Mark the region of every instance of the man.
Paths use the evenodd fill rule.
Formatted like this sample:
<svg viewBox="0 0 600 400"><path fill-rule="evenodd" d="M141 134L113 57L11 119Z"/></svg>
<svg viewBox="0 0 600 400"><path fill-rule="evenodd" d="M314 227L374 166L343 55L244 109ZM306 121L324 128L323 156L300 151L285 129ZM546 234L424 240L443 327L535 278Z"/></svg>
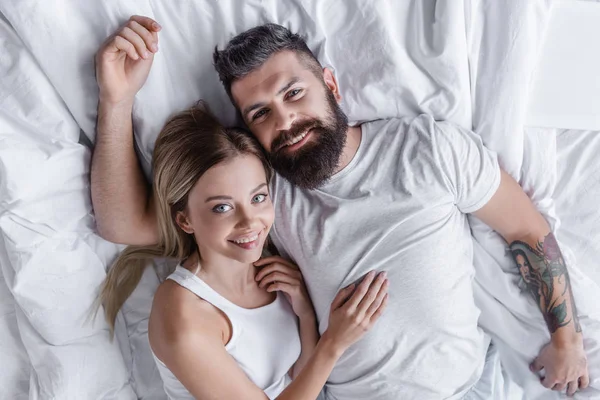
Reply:
<svg viewBox="0 0 600 400"><path fill-rule="evenodd" d="M271 188L277 215L272 238L281 253L297 262L303 273L323 332L326 327L329 305L337 291L372 269L387 270L390 283L390 303L376 328L342 357L330 377L327 390L330 399L424 399L461 398L479 384L489 341L477 325L478 313L472 294L472 243L466 213L473 213L501 234L515 251L522 251L532 268L552 276L544 313L552 338L531 367L536 371L545 369L544 387L572 392L589 384L581 333L565 265L549 227L517 183L499 168L495 154L485 148L476 134L423 115L413 119L377 121L350 128L339 104L341 97L334 73L320 65L301 38L278 25L268 24L243 32L214 54L215 66L227 92L244 121L267 152L277 173ZM97 59L100 93L97 142L92 165L92 194L100 234L112 241L131 244L150 244L156 240L157 230L151 198L134 153L131 119L133 98L146 79L158 41L159 25L150 19L135 16L101 47ZM486 398L495 398L494 388L489 388Z"/></svg>

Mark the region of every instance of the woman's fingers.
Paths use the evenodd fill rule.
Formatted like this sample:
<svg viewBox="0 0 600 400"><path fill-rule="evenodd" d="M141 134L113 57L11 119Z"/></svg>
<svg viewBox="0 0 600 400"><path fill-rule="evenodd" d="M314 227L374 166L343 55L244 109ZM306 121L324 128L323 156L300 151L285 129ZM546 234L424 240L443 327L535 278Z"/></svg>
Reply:
<svg viewBox="0 0 600 400"><path fill-rule="evenodd" d="M279 272L284 273L293 277L298 280L302 280L302 276L299 271L291 268L285 265L278 262L276 263L272 263L262 268L256 275L255 280L259 281L263 279L267 275L274 272Z"/></svg>
<svg viewBox="0 0 600 400"><path fill-rule="evenodd" d="M351 284L346 287L341 289L337 294L333 300L331 305L331 309L332 311L337 309L343 305L352 294L356 286L355 284Z"/></svg>
<svg viewBox="0 0 600 400"><path fill-rule="evenodd" d="M389 297L387 293L386 293L381 304L374 314L370 317L369 328L378 320L387 306Z"/></svg>
<svg viewBox="0 0 600 400"><path fill-rule="evenodd" d="M380 272L370 285L367 292L359 304L357 308L357 313L359 318L363 318L366 314L369 308L377 298L382 288L386 281L386 272Z"/></svg>
<svg viewBox="0 0 600 400"><path fill-rule="evenodd" d="M269 264L278 263L285 265L292 269L297 270L298 270L298 268L294 263L279 256L271 256L260 259L253 264L257 267L259 267L264 266Z"/></svg>
<svg viewBox="0 0 600 400"><path fill-rule="evenodd" d="M280 291L286 293L290 296L294 294L297 289L297 287L288 283L281 282L277 282L269 285L266 289L267 293L268 292Z"/></svg>
<svg viewBox="0 0 600 400"><path fill-rule="evenodd" d="M369 306L364 315L364 318L370 319L380 307L384 300L387 296L389 285L389 281L386 279L381 286L375 298Z"/></svg>
<svg viewBox="0 0 600 400"><path fill-rule="evenodd" d="M348 309L349 312L354 312L368 291L370 286L374 279L376 275L376 271L371 271L365 276L352 295L347 301L344 306Z"/></svg>
<svg viewBox="0 0 600 400"><path fill-rule="evenodd" d="M298 285L300 284L300 281L286 274L276 271L265 276L261 279L259 283L259 287L264 288L270 284L274 282L284 282L289 284Z"/></svg>

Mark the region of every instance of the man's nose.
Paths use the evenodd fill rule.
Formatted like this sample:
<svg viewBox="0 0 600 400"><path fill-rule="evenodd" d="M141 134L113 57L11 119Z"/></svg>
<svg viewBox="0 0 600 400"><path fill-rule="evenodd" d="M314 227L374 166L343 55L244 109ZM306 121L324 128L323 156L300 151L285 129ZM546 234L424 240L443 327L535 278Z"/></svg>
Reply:
<svg viewBox="0 0 600 400"><path fill-rule="evenodd" d="M276 127L277 131L289 130L292 126L296 119L296 112L287 108L280 108L275 111L276 113Z"/></svg>

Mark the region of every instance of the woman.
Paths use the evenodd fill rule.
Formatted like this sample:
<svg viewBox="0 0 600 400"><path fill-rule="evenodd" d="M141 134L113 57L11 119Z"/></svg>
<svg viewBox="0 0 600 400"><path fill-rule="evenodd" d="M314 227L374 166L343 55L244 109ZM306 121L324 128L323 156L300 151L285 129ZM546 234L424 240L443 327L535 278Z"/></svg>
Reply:
<svg viewBox="0 0 600 400"><path fill-rule="evenodd" d="M100 295L112 329L118 310L140 280L146 260L156 257L177 258L181 263L156 292L149 322L150 344L167 393L171 399L265 399L316 399L338 358L369 329L381 314L387 302L387 281L384 273L369 273L358 286L351 285L341 290L332 302L328 328L319 339L315 314L300 273L295 265L280 257L269 257L259 260L274 218L268 187L271 170L259 146L250 135L240 129L224 128L200 105L171 118L157 139L154 152L154 198L158 216L159 244L151 247L128 247L110 270Z"/></svg>

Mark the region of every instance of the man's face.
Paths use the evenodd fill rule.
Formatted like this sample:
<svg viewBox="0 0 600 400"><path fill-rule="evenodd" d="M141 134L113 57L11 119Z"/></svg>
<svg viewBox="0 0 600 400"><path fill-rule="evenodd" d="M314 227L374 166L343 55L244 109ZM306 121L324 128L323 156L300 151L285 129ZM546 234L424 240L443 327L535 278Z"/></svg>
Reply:
<svg viewBox="0 0 600 400"><path fill-rule="evenodd" d="M283 51L274 55L258 69L232 84L231 90L233 98L243 117L246 124L267 152L275 170L291 182L302 187L312 189L322 185L335 173L346 141L347 125L347 118L338 105L337 84L330 70L324 70L324 77L319 77L292 51Z"/></svg>

